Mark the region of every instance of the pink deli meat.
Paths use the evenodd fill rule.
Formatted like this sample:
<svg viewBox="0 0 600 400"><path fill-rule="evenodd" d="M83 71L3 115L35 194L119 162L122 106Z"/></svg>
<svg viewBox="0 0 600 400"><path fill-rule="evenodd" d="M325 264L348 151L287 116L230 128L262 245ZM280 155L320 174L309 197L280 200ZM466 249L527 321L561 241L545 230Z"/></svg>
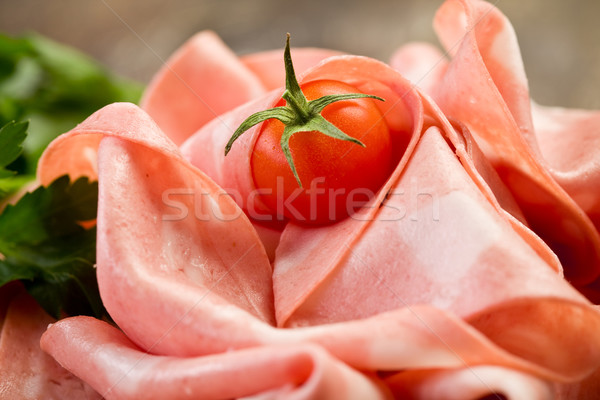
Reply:
<svg viewBox="0 0 600 400"><path fill-rule="evenodd" d="M180 144L199 127L228 110L246 102L266 91L258 78L240 62L234 53L224 45L218 36L212 32L206 31L194 36L172 56L166 65L154 78L147 89L141 102L143 108L153 115L154 119L176 144ZM230 94L236 92L236 97ZM195 110L190 115L189 110Z"/></svg>
<svg viewBox="0 0 600 400"><path fill-rule="evenodd" d="M248 56L240 59L228 48L224 45L217 35L209 31L204 31L194 36L169 58L163 67L156 75L146 90L141 103L142 108L150 114L160 127L176 144L180 144L203 125L224 113L266 92L279 87L284 78L283 71L283 63L279 52L272 51ZM317 49L294 49L295 69L300 72L328 57L340 53L329 50Z"/></svg>
<svg viewBox="0 0 600 400"><path fill-rule="evenodd" d="M41 350L39 343L41 337L49 324L56 321L43 311L33 298L28 295L20 284L9 284L0 289L0 366L0 398L7 400L36 400L40 399L55 400L70 399L93 400L102 398L89 385L63 368L50 356Z"/></svg>
<svg viewBox="0 0 600 400"><path fill-rule="evenodd" d="M104 133L99 155L100 199L98 221L98 279L105 306L127 336L146 351L156 354L184 357L218 353L228 350L277 344L318 343L339 359L361 370L393 370L414 367L447 367L496 363L555 379L569 379L584 374L597 355L583 352L567 365L560 355L541 366L510 354L452 315L435 309L402 307L387 314L377 314L370 319L289 331L275 328L270 276L271 267L249 222L228 196L224 196L199 170L160 147L159 132L149 118L133 105L115 104L102 110L56 143L57 149L70 149L67 142L81 143L83 138ZM200 204L188 207L203 214L189 213L173 220L172 205L162 201L160 194L172 188L173 179L181 179L198 194ZM589 323L566 341L590 335L600 322L582 310L582 317ZM108 131L103 121L113 121L119 114L128 131L119 138L118 133ZM140 141L133 141L132 125L139 128ZM415 356L415 347L422 348L423 357ZM210 235L199 230L211 225ZM107 388L93 387L102 392ZM262 280L259 271L265 271ZM550 342L560 339L549 337ZM570 309L582 307L574 304Z"/></svg>
<svg viewBox="0 0 600 400"><path fill-rule="evenodd" d="M409 77L431 95L447 116L464 122L513 194L532 229L550 245L560 258L567 278L592 299L599 300L600 251L599 218L600 191L594 189L600 179L600 137L598 131L600 124L600 113L550 109L531 104L524 70L514 31L508 20L494 7L482 1L454 1L445 2L436 15L435 27L448 54L450 61L438 50L429 45L408 46L398 51L392 59L392 65Z"/></svg>
<svg viewBox="0 0 600 400"><path fill-rule="evenodd" d="M225 159L222 151L234 127L253 112L274 106L282 92L271 79L273 52L237 59L212 33L199 34L179 51L151 85L142 109L126 103L108 105L51 144L40 161L39 176L45 184L65 173L99 178L97 269L102 300L119 329L89 318L70 318L52 325L42 339L42 348L106 398L213 398L253 396L309 399L340 396L452 399L457 392L475 398L501 392L508 399L574 397L575 393L592 392L598 386L589 380L600 366L600 312L562 276L572 277L585 294L593 298L598 270L595 198L588 196L595 174L568 174L595 165L591 155L583 167L575 167L576 150L560 162L554 148L534 144L575 125L584 126L591 141L598 137L596 114L540 109L536 119L529 119L529 98L510 29L503 17L484 3L449 1L441 8L436 20L444 43L452 42L479 17L481 26L458 42L452 61L437 64L431 76L420 82L433 100L389 66L369 58L337 55L321 61L330 52L306 49L298 53L303 66L320 63L302 73L302 80L337 79L387 100L379 105L392 132L398 167L370 204L351 218L323 228L286 224L270 260L262 239L245 212L264 210L252 181L249 159L260 125L245 134ZM414 80L424 68L416 54L432 61L437 52L420 44L395 54L393 64ZM236 108L233 86L211 86L205 71L222 70L216 78L240 83L243 105ZM187 87L169 81L187 75L196 76ZM540 221L534 204L543 206L549 221ZM527 198L522 182L539 189ZM501 49L509 61L499 62L495 56ZM540 153L553 160L556 170L550 167ZM549 229L568 222L570 229Z"/></svg>
<svg viewBox="0 0 600 400"><path fill-rule="evenodd" d="M265 398L276 398L307 399L316 398L379 399L387 398L385 387L374 380L360 374L334 358L318 347L309 345L300 345L293 347L273 346L250 349L210 356L181 358L169 356L156 356L143 352L120 331L104 322L86 317L77 317L61 321L50 328L43 338L41 346L63 362L66 368L78 371L102 393L104 398L122 400L143 398L148 400L159 399L212 399L235 398L262 393ZM97 357L88 357L90 352L97 353Z"/></svg>

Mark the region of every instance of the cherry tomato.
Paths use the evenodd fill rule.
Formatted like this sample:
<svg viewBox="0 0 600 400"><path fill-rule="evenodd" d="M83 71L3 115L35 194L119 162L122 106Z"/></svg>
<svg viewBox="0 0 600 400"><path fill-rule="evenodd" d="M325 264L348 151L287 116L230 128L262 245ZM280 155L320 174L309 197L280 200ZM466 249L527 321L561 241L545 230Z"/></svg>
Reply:
<svg viewBox="0 0 600 400"><path fill-rule="evenodd" d="M366 147L330 137L315 131L299 132L291 136L290 149L302 186L300 188L281 149L280 141L285 125L274 118L264 122L251 157L251 165L254 182L259 191L260 197L278 219L285 217L300 223L323 224L334 222L346 217L363 205L375 194L390 174L392 166L392 147L389 129L379 109L371 98L360 98L332 103L324 108L321 115L345 133L361 141ZM309 101L326 95L352 93L361 93L358 89L343 82L331 80L316 80L301 85L301 89ZM283 99L278 106L286 105Z"/></svg>

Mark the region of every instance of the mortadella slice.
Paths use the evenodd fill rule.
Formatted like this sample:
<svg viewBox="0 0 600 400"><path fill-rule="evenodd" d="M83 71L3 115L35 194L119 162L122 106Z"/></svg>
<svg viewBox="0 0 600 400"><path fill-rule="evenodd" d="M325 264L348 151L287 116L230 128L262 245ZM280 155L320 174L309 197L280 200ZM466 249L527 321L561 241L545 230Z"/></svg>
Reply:
<svg viewBox="0 0 600 400"><path fill-rule="evenodd" d="M339 79L386 99L380 106L399 149L397 168L370 207L343 222L318 229L288 224L278 246L273 273L254 227L226 193L237 190L243 208L260 207L259 200L245 201L254 189L248 161L259 127L243 136L225 160L222 154L227 135L248 113L273 106L281 93L275 90L206 124L183 145L184 157L147 115L132 105L117 104L107 107L52 144L40 162L40 176L46 182L63 173L98 175L101 190L98 223L98 276L103 301L123 332L89 318L67 319L52 326L41 343L46 351L109 398L113 386L117 396L140 398L150 386L155 396L187 396L186 389L198 396L327 397L336 384L367 397L384 395L374 374L392 377L385 383L400 390L403 376L423 376L410 391L428 394L453 382L474 394L545 395L546 380L573 383L597 371L600 358L600 313L562 278L560 264L527 227L521 210L459 121L452 125L434 104L395 71L368 58L343 56L330 58L305 73L304 79ZM522 116L520 97L515 96L514 113ZM516 387L499 382L508 376ZM474 382L468 372L482 372ZM509 80L505 92L520 81ZM234 388L231 381L244 383ZM114 359L120 360L115 373Z"/></svg>
<svg viewBox="0 0 600 400"><path fill-rule="evenodd" d="M243 56L239 58L261 81L267 90L273 90L281 87L285 85L285 69L283 59L283 49L277 49ZM342 54L341 52L332 50L316 48L291 48L291 54L296 74L302 74L307 70L329 57L337 56Z"/></svg>
<svg viewBox="0 0 600 400"><path fill-rule="evenodd" d="M238 307L226 306L231 311L215 314L223 321L223 328L236 314L240 320L261 321L274 324L271 266L255 229L230 197L201 172L184 160L175 146L142 110L132 104L118 103L101 109L73 130L54 141L40 160L39 175L42 182L49 181L65 173L75 174L82 173L76 168L97 159L99 168L89 168L91 178L95 177L94 169L98 169L99 185L98 237L97 249L98 281L103 302L110 314L126 332L131 327L130 338L157 352L167 352L168 343L162 335L176 335L178 330L190 330L184 325L202 323L202 313L212 310L211 304L234 304ZM243 341L248 340L239 332L224 329L218 341L211 342L210 334L206 336L206 351L221 351L229 345L225 331ZM152 315L161 315L165 303L170 305L169 312L157 320ZM96 146L101 139L105 150L98 155ZM171 296L172 302L151 300ZM179 350L185 351L186 343L178 343ZM199 339L184 334L191 343ZM117 246L121 243L127 243L127 247Z"/></svg>
<svg viewBox="0 0 600 400"><path fill-rule="evenodd" d="M97 257L99 289L106 309L128 336L144 348L160 354L187 355L179 353L201 348L207 353L224 351L234 343L243 346L257 343L252 331L259 321L274 324L271 272L271 266L256 232L241 210L230 197L198 170L185 162L175 160L146 147L121 139L106 137L102 142L99 154L99 188ZM234 328L233 321L245 321L245 332ZM210 320L220 327L216 330L205 321Z"/></svg>
<svg viewBox="0 0 600 400"><path fill-rule="evenodd" d="M395 397L408 400L421 399L439 400L490 399L499 399L516 400L520 399L541 400L551 400L556 399L551 385L547 382L534 377L500 367L481 366L452 370L423 370L402 372L386 379Z"/></svg>
<svg viewBox="0 0 600 400"><path fill-rule="evenodd" d="M130 339L151 353L183 356L207 354L271 343L289 344L308 341L320 343L342 360L362 368L395 368L409 366L417 361L406 358L406 351L413 352L414 344L407 348L400 342L391 347L395 340L419 331L419 337L426 338L419 320L410 329L407 322L415 318L411 313L400 313L396 323L388 316L351 327L337 326L324 330L288 333L271 328L274 323L269 264L259 252L255 236L245 230L247 220L231 200L216 188L197 170L176 156L159 151L148 143L144 144L129 140L117 131L103 139L98 157L100 198L98 218L98 277L101 293L105 306ZM477 357L484 353L474 339L453 319L434 313L444 329L454 329L466 336L462 341L465 352ZM385 354L368 355L373 344L366 343L365 338L374 334L373 323L382 331L381 344L385 339L389 344ZM421 344L427 352L432 352L440 332ZM444 355L448 351L441 342L437 346ZM434 363L438 361L425 358L417 362ZM78 141L81 133L71 135L72 140ZM95 132L90 125L83 124L89 132ZM395 353L395 361L384 361ZM102 110L95 121L100 125ZM405 321L398 327L393 327L399 321ZM186 189L180 193L171 189ZM142 122L146 115L140 111ZM335 336L335 341L325 340ZM112 118L112 112L104 115Z"/></svg>
<svg viewBox="0 0 600 400"><path fill-rule="evenodd" d="M568 370L567 360L591 361L579 344L582 338L600 345L594 326L600 324L600 314L526 243L483 197L461 166L436 128L430 128L419 143L399 181L390 188L386 199L375 215L364 221L349 219L332 226L317 228L288 224L283 233L274 264L274 287L277 321L281 326L298 327L364 318L390 310L425 303L454 313L465 319L504 349L525 358L550 367ZM548 353L547 348L570 350Z"/></svg>
<svg viewBox="0 0 600 400"><path fill-rule="evenodd" d="M313 345L299 345L294 347L274 346L251 349L210 356L183 358L151 355L142 351L120 331L104 322L86 317L76 317L60 321L49 328L42 338L41 346L66 367L78 374L108 400L146 399L150 400L205 399L239 398L249 396L261 398L282 398L294 400L335 398L354 399L386 399L390 396L385 386L338 361L320 348Z"/></svg>
<svg viewBox="0 0 600 400"><path fill-rule="evenodd" d="M395 173L368 210L352 218L331 226L316 228L288 224L281 239L275 260L274 283L276 317L279 326L296 327L362 318L410 304L426 302L468 318L490 309L520 310L529 305L545 319L530 329L544 333L552 321L545 311L549 309L579 310L573 315L573 326L596 325L599 315L589 307L589 303L562 279L560 266L552 253L529 229L499 207L494 194L506 191L498 181L496 191L485 185L495 177L490 169L486 181L478 173L487 169L472 158L478 150L467 150L468 144L432 104L401 77L384 65L365 58L343 56L331 58L306 73L303 79L336 79L346 81L365 92L378 94L386 99L384 114L398 139L408 143ZM245 166L259 127L248 133L230 162L219 155L224 144L223 125L214 121L199 131L185 143L183 153L224 187L253 190L248 168L228 169L227 163ZM518 341L502 343L505 348L537 361L559 366L566 353L557 354L553 360L544 360L545 347L536 342L533 335L526 341L536 350L526 354ZM251 112L266 108L264 103L256 102L224 115L224 121L238 121ZM421 139L421 126L424 117L423 102L427 105L428 124L442 125L443 133L437 127ZM575 347L582 335L596 341L592 330L584 329L568 335L569 347ZM549 342L561 343L562 330L552 329L547 334ZM433 221L437 205L447 214L444 222ZM415 199L392 198L397 194L409 195L412 188ZM418 142L421 149L418 159L413 153ZM392 283L391 290L384 290L388 277ZM347 291L354 293L351 299L339 294ZM445 141L450 141L456 150L456 155ZM507 330L516 324L505 321ZM498 318L504 321L504 314L498 310ZM419 223L411 223L410 218L417 218ZM408 162L413 166L405 171Z"/></svg>
<svg viewBox="0 0 600 400"><path fill-rule="evenodd" d="M98 222L98 272L100 291L106 307L129 340L148 353L179 358L220 354L233 360L251 352L248 370L269 356L272 346L280 346L294 352L309 344L323 348L332 356L354 368L365 371L444 368L484 365L502 366L544 379L568 381L580 379L597 367L598 354L590 333L600 330L600 321L574 297L572 307L563 307L564 299L557 299L558 308L578 312L564 322L573 325L561 342L552 328L545 343L560 344L559 348L571 348L573 337L590 339L586 351L569 351L570 362L564 363L564 352L558 352L547 359L534 352L518 354L513 345L493 336L497 327L482 313L472 326L449 312L424 305L403 305L364 319L292 329L278 329L274 327L270 266L248 221L225 193L173 150L145 113L130 104L115 104L104 109L50 146L41 166L51 176L69 170L71 164L61 164L59 154L63 151L65 159L77 165L76 157L91 158L75 148L82 138L103 135L97 160L100 195ZM96 325L85 325L81 334L65 329L50 330L48 337L65 344L64 350L44 343L44 348L71 370L103 391L112 385L101 379L114 370L103 354L114 340L103 335ZM160 375L153 368L141 369L131 384L138 389L148 380L164 377L165 381L179 382L184 371L173 365L173 375ZM392 294L380 290L382 304L388 304ZM99 352L79 351L108 342ZM215 373L208 368L198 379ZM228 381L238 375L225 371ZM555 275L546 265L547 272L542 278ZM530 259L535 259L533 250L529 248ZM126 116L114 120L120 111ZM206 359L200 358L193 362L203 363ZM74 336L82 340L73 344Z"/></svg>
<svg viewBox="0 0 600 400"><path fill-rule="evenodd" d="M195 35L167 60L160 72L155 76L144 93L141 103L142 108L149 113L162 129L176 144L180 144L189 136L206 123L227 111L264 93L265 89L259 78L254 75L221 40L217 35L210 31L204 31Z"/></svg>
<svg viewBox="0 0 600 400"><path fill-rule="evenodd" d="M580 206L590 218L596 227L600 230L600 196L597 189L600 185L600 158L598 149L600 149L600 111L574 110L557 107L545 107L532 103L532 113L536 136L541 154L547 163L554 178Z"/></svg>
<svg viewBox="0 0 600 400"><path fill-rule="evenodd" d="M440 52L438 48L428 43L422 42L412 42L398 48L392 55L389 62L392 67L400 71L404 77L423 90L427 93L432 93L435 87L441 80L446 72L448 66L448 62L446 56Z"/></svg>
<svg viewBox="0 0 600 400"><path fill-rule="evenodd" d="M556 122L557 112L536 113L540 118L532 119L527 82L514 32L508 20L492 5L481 1L464 1L452 0L444 3L436 15L435 26L441 41L451 57L449 63L441 56L426 79L426 89L448 117L458 120L467 125L481 147L515 197L529 225L558 255L565 269L565 276L580 289L595 282L600 274L600 236L590 217L596 218L593 204L598 204L599 196L593 185L600 173L597 164L588 161L598 157L598 153L593 151L585 157L577 156L593 149L598 137L597 117L572 117L549 129L547 124L541 125L545 117ZM436 58L431 49L426 50L408 47L395 55L394 64L401 72L405 69L417 79L417 73L427 73L429 65L414 65L419 53L427 54L426 62L432 63ZM560 152L552 150L558 148L552 137L562 134ZM534 122L540 125L539 134ZM568 163L568 171L563 170Z"/></svg>
<svg viewBox="0 0 600 400"><path fill-rule="evenodd" d="M555 269L562 271L562 266L556 256L542 239L530 230L527 220L517 202L477 143L468 129L461 121L453 120L454 129L460 132L458 142L454 138L453 146L466 171L491 203L496 203L500 208L496 207L512 225L515 230ZM418 87L428 93L432 92L443 76L448 66L448 61L442 53L434 46L426 43L416 43L403 46L394 53L391 60L391 65L414 83ZM426 94L422 93L428 115L439 115L443 114L439 108Z"/></svg>
<svg viewBox="0 0 600 400"><path fill-rule="evenodd" d="M96 393L89 385L63 368L50 356L41 350L39 344L40 338L49 324L56 321L45 313L33 298L27 294L20 285L6 285L0 289L2 300L6 302L7 309L2 319L2 329L0 333L0 398L10 400L37 400L41 398L51 400L73 399L90 400L102 399L100 394Z"/></svg>
<svg viewBox="0 0 600 400"><path fill-rule="evenodd" d="M583 381L567 384L555 383L556 390L556 400L595 400L600 392L600 367L595 371L586 377Z"/></svg>
<svg viewBox="0 0 600 400"><path fill-rule="evenodd" d="M95 181L98 177L98 168L97 155L100 142L104 136L117 136L123 139L151 147L157 151L179 160L181 156L176 145L165 135L151 118L143 110L131 103L113 103L97 111L70 131L59 136L49 145L40 158L37 172L38 178L42 185L48 185L55 179L67 173L73 180L84 175Z"/></svg>
<svg viewBox="0 0 600 400"><path fill-rule="evenodd" d="M135 397L147 392L149 385L157 384L155 393L163 398L171 396L196 395L223 398L235 395L248 396L259 390L271 388L280 392L282 398L295 398L287 386L291 383L310 387L299 390L311 394L308 398L314 398L315 384L321 390L336 384L323 378L321 368L308 368L311 360L306 360L307 349L312 355L327 354L326 362L330 364L343 392L346 388L346 376L365 389L373 384L351 368L366 371L390 370L393 377L398 370L415 371L437 369L466 369L484 367L504 368L525 380L571 380L581 375L582 370L570 370L558 373L525 361L505 352L460 320L427 306L417 306L379 315L369 319L302 329L277 331L269 336L271 343L245 349L232 349L224 353L193 357L159 356L142 351L120 331L102 321L87 317L72 317L53 324L42 338L41 347L60 362L62 366L90 384L105 397L120 396ZM484 384L491 384L482 376L479 380ZM298 355L304 355L304 362L298 359ZM366 372L372 380L374 374ZM317 377L306 379L309 374ZM238 384L231 387L232 380Z"/></svg>
<svg viewBox="0 0 600 400"><path fill-rule="evenodd" d="M256 194L256 190L249 165L253 147L258 135L260 125L250 128L244 135L240 136L226 157L224 153L225 147L234 130L250 115L258 111L273 107L281 96L280 92L269 94L239 107L208 123L181 145L181 154L195 166L204 172L234 198L240 206L250 214L264 215L268 210Z"/></svg>

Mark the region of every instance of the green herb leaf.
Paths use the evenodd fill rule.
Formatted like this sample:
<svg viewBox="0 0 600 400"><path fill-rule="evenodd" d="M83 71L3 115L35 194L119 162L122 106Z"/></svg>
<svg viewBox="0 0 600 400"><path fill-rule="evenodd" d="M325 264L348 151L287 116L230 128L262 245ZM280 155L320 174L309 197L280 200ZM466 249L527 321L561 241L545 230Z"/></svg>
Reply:
<svg viewBox="0 0 600 400"><path fill-rule="evenodd" d="M22 144L27 136L27 128L28 124L27 122L17 123L13 121L7 124L0 129L0 168L4 168L16 159L22 151Z"/></svg>
<svg viewBox="0 0 600 400"><path fill-rule="evenodd" d="M86 178L81 178L72 183L66 175L54 181L47 187L41 187L25 195L14 205L8 205L0 216L0 286L15 280L21 280L28 291L48 313L58 319L63 312L69 315L77 315L82 314L102 317L106 314L99 295L95 273L95 254L96 232L95 228L85 229L81 223L96 219L98 192L97 182L91 182Z"/></svg>
<svg viewBox="0 0 600 400"><path fill-rule="evenodd" d="M35 34L15 38L0 34L0 126L4 126L0 132L0 286L18 279L51 315L58 318L63 312L72 315L85 314L101 317L106 315L99 296L95 272L95 228L84 229L79 222L96 219L97 195L97 184L81 179L71 183L67 177L60 178L45 188L39 188L21 198L14 206L8 205L2 210L8 196L17 192L34 180L39 157L50 141L60 134L71 129L101 107L114 102L138 102L143 89L141 84L117 77L91 58L73 49ZM14 123L26 120L30 123Z"/></svg>
<svg viewBox="0 0 600 400"><path fill-rule="evenodd" d="M6 167L19 157L23 149L22 144L27 136L27 122L17 123L13 121L3 126L0 130L0 200L4 198L7 194L11 192L13 188L13 183L10 178L11 178L17 173L6 168Z"/></svg>
<svg viewBox="0 0 600 400"><path fill-rule="evenodd" d="M29 120L29 138L25 141L23 154L10 167L20 174L34 175L38 158L50 141L60 134L71 129L101 107L114 102L126 101L135 103L139 101L143 88L142 84L117 77L94 60L76 50L35 34L15 38L0 34L0 126L12 121L20 121Z"/></svg>

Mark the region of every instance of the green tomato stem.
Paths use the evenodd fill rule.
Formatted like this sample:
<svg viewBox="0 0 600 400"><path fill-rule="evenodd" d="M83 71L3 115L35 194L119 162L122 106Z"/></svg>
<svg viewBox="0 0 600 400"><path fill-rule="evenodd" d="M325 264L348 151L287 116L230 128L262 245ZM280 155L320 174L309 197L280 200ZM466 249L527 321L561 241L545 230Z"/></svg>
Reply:
<svg viewBox="0 0 600 400"><path fill-rule="evenodd" d="M307 103L303 104L287 89L281 97L286 100L286 104L294 111L295 115L299 118L301 122L305 123L311 118L311 114Z"/></svg>

